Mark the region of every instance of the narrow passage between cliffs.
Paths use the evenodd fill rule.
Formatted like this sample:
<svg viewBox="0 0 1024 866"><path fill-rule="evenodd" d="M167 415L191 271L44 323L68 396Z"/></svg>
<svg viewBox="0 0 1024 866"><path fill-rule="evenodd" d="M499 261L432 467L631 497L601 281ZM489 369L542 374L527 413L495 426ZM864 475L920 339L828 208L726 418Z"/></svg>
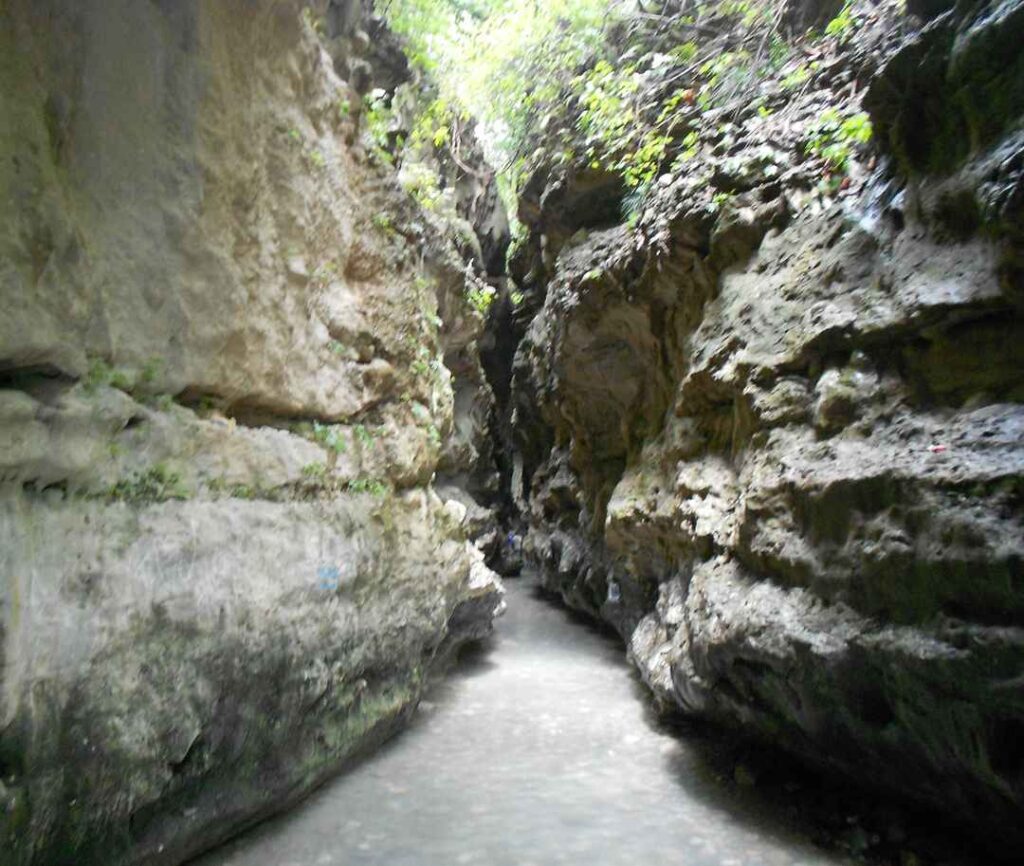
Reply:
<svg viewBox="0 0 1024 866"><path fill-rule="evenodd" d="M530 577L508 581L508 613L498 623L489 650L468 657L424 701L413 724L382 750L324 788L298 808L198 861L198 866L456 866L545 866L549 864L733 866L820 866L845 862L776 827L751 798L716 777L697 747L657 727L618 642L578 622L564 610L538 596Z"/></svg>

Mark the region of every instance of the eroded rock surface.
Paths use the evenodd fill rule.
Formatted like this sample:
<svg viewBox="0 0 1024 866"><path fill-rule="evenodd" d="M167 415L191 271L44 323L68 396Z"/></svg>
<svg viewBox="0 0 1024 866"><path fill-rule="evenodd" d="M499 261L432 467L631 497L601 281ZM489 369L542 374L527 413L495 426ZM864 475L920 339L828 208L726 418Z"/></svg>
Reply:
<svg viewBox="0 0 1024 866"><path fill-rule="evenodd" d="M295 799L360 751L381 741L412 711L430 674L457 643L484 635L501 601L499 586L468 537L474 525L465 505L439 497L429 485L456 427L457 402L446 357L471 356L483 322L465 301L466 273L456 254L360 145L358 106L374 67L361 4L278 2L12 2L0 8L0 297L0 864L175 863Z"/></svg>
<svg viewBox="0 0 1024 866"><path fill-rule="evenodd" d="M515 274L539 310L516 354L513 382L517 464L513 492L530 526L526 547L551 589L619 629L638 668L663 705L744 728L817 762L942 809L998 847L1014 845L1024 797L1022 664L1024 660L1023 358L1019 62L1003 50L1019 37L1017 2L961 4L923 27L859 6L864 22L847 44L823 49L802 88L763 84L760 112L751 103L684 117L699 143L656 180L644 210L627 225L606 224L621 194L574 164L539 165L525 187L522 217L531 229ZM869 85L868 107L892 159L852 154L845 177L818 183L822 169L804 143L824 107L837 105L851 115ZM949 122L950 131L922 123L915 110ZM942 165L943 175L914 173Z"/></svg>

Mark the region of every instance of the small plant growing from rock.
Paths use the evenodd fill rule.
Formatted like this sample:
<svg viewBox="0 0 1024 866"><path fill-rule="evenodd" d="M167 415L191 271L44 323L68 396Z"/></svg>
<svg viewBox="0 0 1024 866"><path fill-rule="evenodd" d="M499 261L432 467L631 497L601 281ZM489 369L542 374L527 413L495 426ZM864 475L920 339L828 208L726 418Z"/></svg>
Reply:
<svg viewBox="0 0 1024 866"><path fill-rule="evenodd" d="M254 485L242 483L229 484L225 478L212 478L206 483L210 494L217 498L225 495L231 498L245 500L251 500L259 498L273 498L273 491L262 487L258 484Z"/></svg>
<svg viewBox="0 0 1024 866"><path fill-rule="evenodd" d="M349 482L347 486L348 491L354 493L363 493L375 496L382 497L388 492L388 487L386 483L379 479L373 478L359 478Z"/></svg>
<svg viewBox="0 0 1024 866"><path fill-rule="evenodd" d="M467 298L470 304L476 311L482 315L486 315L496 295L496 291L493 287L483 284L469 284L467 291Z"/></svg>
<svg viewBox="0 0 1024 866"><path fill-rule="evenodd" d="M336 427L313 422L313 437L315 441L323 445L338 454L347 452L347 444L344 439L340 430Z"/></svg>
<svg viewBox="0 0 1024 866"><path fill-rule="evenodd" d="M372 223L375 228L384 233L390 234L395 232L395 226L391 216L383 212L377 212L372 218Z"/></svg>
<svg viewBox="0 0 1024 866"><path fill-rule="evenodd" d="M152 384L156 379L163 365L163 359L156 357L151 357L144 363L139 376L140 383L145 384Z"/></svg>
<svg viewBox="0 0 1024 866"><path fill-rule="evenodd" d="M828 108L823 111L809 131L805 147L808 153L824 160L829 170L843 174L847 173L850 158L855 147L866 144L872 138L872 125L867 114L863 112L845 117L835 108Z"/></svg>
<svg viewBox="0 0 1024 866"><path fill-rule="evenodd" d="M360 445L364 448L372 447L375 441L375 434L368 428L364 425L356 425L353 431L355 438Z"/></svg>
<svg viewBox="0 0 1024 866"><path fill-rule="evenodd" d="M168 412L172 410L175 404L173 396L167 393L161 393L145 398L142 402L159 411Z"/></svg>
<svg viewBox="0 0 1024 866"><path fill-rule="evenodd" d="M209 395L202 395L196 404L195 411L201 418L205 418L216 411L217 405L213 397Z"/></svg>
<svg viewBox="0 0 1024 866"><path fill-rule="evenodd" d="M671 136L661 135L653 131L646 134L637 149L630 154L623 172L623 176L626 183L630 188L639 188L648 186L654 179L665 157L667 147L672 141Z"/></svg>
<svg viewBox="0 0 1024 866"><path fill-rule="evenodd" d="M671 57L681 64L686 64L690 63L697 57L699 50L698 46L694 41L689 41L679 45L670 52Z"/></svg>
<svg viewBox="0 0 1024 866"><path fill-rule="evenodd" d="M851 1L847 0L838 15L827 23L824 33L827 38L834 39L841 43L849 39L860 23L858 18L854 16Z"/></svg>
<svg viewBox="0 0 1024 866"><path fill-rule="evenodd" d="M807 64L802 63L782 78L781 87L787 91L795 90L805 84L811 78L811 71Z"/></svg>
<svg viewBox="0 0 1024 866"><path fill-rule="evenodd" d="M302 473L303 477L311 481L323 481L327 475L327 468L325 464L317 462L313 462L302 467Z"/></svg>
<svg viewBox="0 0 1024 866"><path fill-rule="evenodd" d="M717 192L712 198L712 203L716 209L723 209L733 198L733 194L726 192Z"/></svg>
<svg viewBox="0 0 1024 866"><path fill-rule="evenodd" d="M102 359L94 359L90 364L88 371L83 380L84 387L87 393L92 393L101 387L110 387L127 392L131 392L133 384L131 379L125 372L115 369Z"/></svg>
<svg viewBox="0 0 1024 866"><path fill-rule="evenodd" d="M375 89L364 98L364 107L363 114L365 118L373 155L379 162L393 167L394 159L390 151L390 132L394 117L393 111L387 101L387 93L381 89Z"/></svg>
<svg viewBox="0 0 1024 866"><path fill-rule="evenodd" d="M159 463L146 470L119 481L110 488L109 497L114 500L133 502L157 502L173 499L180 500L189 499L190 493L179 473L171 470L164 463Z"/></svg>
<svg viewBox="0 0 1024 866"><path fill-rule="evenodd" d="M257 492L252 486L245 484L236 484L231 489L231 496L238 499L249 500L256 498Z"/></svg>

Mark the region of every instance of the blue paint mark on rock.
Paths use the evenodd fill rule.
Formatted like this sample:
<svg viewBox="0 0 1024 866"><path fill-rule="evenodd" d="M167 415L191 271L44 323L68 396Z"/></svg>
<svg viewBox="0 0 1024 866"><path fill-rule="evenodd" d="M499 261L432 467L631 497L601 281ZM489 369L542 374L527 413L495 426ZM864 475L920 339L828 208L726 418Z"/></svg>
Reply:
<svg viewBox="0 0 1024 866"><path fill-rule="evenodd" d="M341 570L339 566L335 565L322 565L317 569L318 589L322 591L335 591L339 588L341 579Z"/></svg>

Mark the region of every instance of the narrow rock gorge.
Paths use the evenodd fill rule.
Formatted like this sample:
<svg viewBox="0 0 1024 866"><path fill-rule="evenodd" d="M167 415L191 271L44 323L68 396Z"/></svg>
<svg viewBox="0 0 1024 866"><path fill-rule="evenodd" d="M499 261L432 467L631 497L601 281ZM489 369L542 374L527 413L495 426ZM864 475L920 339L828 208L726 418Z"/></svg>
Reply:
<svg viewBox="0 0 1024 866"><path fill-rule="evenodd" d="M1024 784L1024 0L651 0L635 3L414 0L0 0L0 746L0 866L181 864L297 801L395 734L465 643L486 640L505 604L500 577L530 573L572 608L616 631L658 711L792 756L818 773L918 807L979 852L978 864L1020 856Z"/></svg>

